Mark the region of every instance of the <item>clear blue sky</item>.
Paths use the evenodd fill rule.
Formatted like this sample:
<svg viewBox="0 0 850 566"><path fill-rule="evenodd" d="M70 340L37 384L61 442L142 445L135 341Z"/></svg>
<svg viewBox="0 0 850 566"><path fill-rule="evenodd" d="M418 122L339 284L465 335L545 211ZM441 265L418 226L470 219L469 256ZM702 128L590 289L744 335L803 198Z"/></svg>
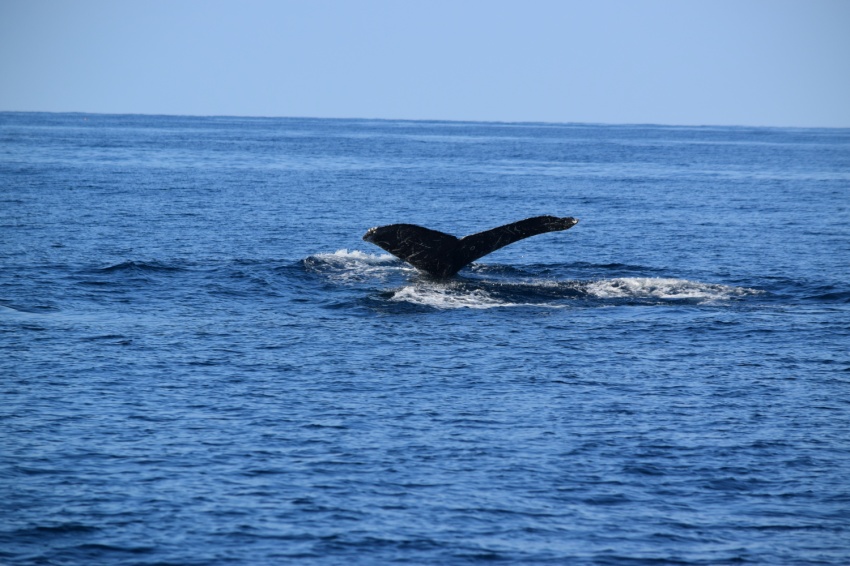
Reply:
<svg viewBox="0 0 850 566"><path fill-rule="evenodd" d="M0 0L0 110L212 115L289 116L565 122L697 124L850 127L850 0L447 0L165 0Z"/></svg>

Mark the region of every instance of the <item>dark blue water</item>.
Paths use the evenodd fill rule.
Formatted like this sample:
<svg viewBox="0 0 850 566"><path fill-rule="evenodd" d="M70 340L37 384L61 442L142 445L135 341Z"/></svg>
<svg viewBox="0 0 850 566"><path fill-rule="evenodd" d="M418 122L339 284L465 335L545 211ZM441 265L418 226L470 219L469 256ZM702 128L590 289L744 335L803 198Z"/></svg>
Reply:
<svg viewBox="0 0 850 566"><path fill-rule="evenodd" d="M850 552L850 130L834 130L165 117L5 113L0 115L0 558L3 564L344 564L505 562L535 564L847 564ZM359 238L373 225L408 221L461 236L539 213L580 217L575 229L526 239L484 258L450 282L433 282Z"/></svg>

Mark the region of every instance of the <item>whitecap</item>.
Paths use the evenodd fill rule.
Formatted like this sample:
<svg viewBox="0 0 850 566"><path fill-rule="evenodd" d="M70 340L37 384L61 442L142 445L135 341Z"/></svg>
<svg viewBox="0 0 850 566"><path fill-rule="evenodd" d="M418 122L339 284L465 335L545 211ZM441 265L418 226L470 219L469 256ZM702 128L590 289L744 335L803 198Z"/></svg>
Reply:
<svg viewBox="0 0 850 566"><path fill-rule="evenodd" d="M400 302L405 302L440 309L453 309L460 308L483 309L501 307L520 306L518 304L501 301L491 296L485 291L480 289L466 290L458 290L451 287L429 286L406 286L392 293L390 300Z"/></svg>
<svg viewBox="0 0 850 566"><path fill-rule="evenodd" d="M312 256L320 260L328 263L341 265L356 264L373 264L371 265L393 263L398 261L395 257L389 254L371 254L357 250L340 249L332 253L320 253Z"/></svg>
<svg viewBox="0 0 850 566"><path fill-rule="evenodd" d="M360 281L372 278L382 279L394 273L403 272L411 272L415 269L402 263L396 258L389 254L371 254L356 250L341 249L331 253L320 253L309 257L305 262L309 269L322 273L335 280L350 281Z"/></svg>
<svg viewBox="0 0 850 566"><path fill-rule="evenodd" d="M672 278L653 278L627 277L601 280L588 283L585 289L589 296L604 299L629 298L680 299L702 301L727 300L732 298L758 293L756 290L719 284L704 283L682 279Z"/></svg>

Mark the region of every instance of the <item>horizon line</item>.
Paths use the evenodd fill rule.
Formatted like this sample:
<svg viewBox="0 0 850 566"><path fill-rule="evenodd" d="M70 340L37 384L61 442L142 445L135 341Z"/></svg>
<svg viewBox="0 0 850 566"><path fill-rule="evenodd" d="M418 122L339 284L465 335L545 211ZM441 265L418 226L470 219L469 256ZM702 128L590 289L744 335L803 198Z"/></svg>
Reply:
<svg viewBox="0 0 850 566"><path fill-rule="evenodd" d="M746 128L769 129L830 129L835 130L850 129L850 125L846 126L790 126L776 125L689 123L674 124L655 122L603 122L512 120L483 120L420 118L400 118L337 116L257 115L247 114L180 114L128 112L57 111L53 110L0 110L0 114L60 114L106 116L136 116L186 118L215 118L317 120L377 121L394 122L417 122L450 123L554 126L595 126L618 127L658 127L681 128Z"/></svg>

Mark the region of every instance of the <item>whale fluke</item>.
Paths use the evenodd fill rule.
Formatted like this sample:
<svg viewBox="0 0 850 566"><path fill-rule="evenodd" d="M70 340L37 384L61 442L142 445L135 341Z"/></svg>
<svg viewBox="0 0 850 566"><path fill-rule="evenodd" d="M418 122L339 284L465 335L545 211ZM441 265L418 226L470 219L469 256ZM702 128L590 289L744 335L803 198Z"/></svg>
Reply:
<svg viewBox="0 0 850 566"><path fill-rule="evenodd" d="M448 234L411 224L395 224L371 228L364 234L363 239L380 247L399 258L409 263L419 270L435 278L447 278L453 276L463 267L480 258L514 242L536 235L549 232L567 230L579 222L573 217L537 216L460 238Z"/></svg>

